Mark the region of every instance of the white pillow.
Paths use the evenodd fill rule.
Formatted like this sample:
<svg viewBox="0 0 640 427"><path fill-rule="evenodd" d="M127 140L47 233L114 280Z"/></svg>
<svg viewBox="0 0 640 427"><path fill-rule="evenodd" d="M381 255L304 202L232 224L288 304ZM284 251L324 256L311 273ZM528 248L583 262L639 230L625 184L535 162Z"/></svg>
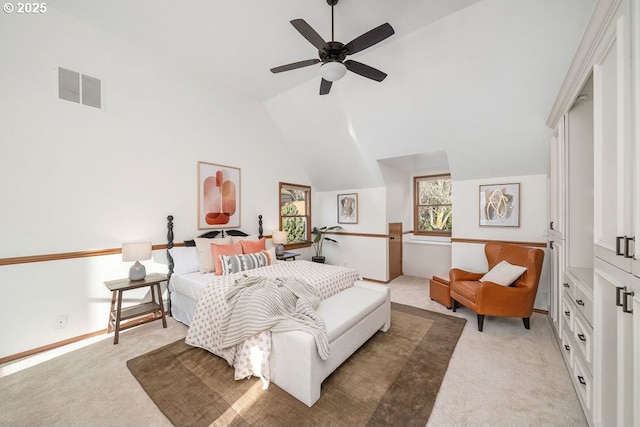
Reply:
<svg viewBox="0 0 640 427"><path fill-rule="evenodd" d="M224 238L217 238L213 239L205 238L195 238L194 240L196 245L199 265L199 269L200 273L211 273L215 272L215 266L211 249L211 243L215 243L221 245L230 244L233 242L229 236Z"/></svg>
<svg viewBox="0 0 640 427"><path fill-rule="evenodd" d="M527 270L526 267L514 265L508 262L503 260L494 267L480 279L481 282L488 281L504 286L509 286L523 274Z"/></svg>
<svg viewBox="0 0 640 427"><path fill-rule="evenodd" d="M231 244L232 243L234 244L243 240L248 241L258 241L259 239L257 234L252 234L254 235L244 236L229 236L232 240Z"/></svg>
<svg viewBox="0 0 640 427"><path fill-rule="evenodd" d="M266 249L266 251L269 257L269 263L271 264L275 263L277 259L276 254L276 248L274 247L270 247L272 248Z"/></svg>
<svg viewBox="0 0 640 427"><path fill-rule="evenodd" d="M168 250L174 262L173 274L184 274L199 271L199 264L198 253L196 247L174 247Z"/></svg>

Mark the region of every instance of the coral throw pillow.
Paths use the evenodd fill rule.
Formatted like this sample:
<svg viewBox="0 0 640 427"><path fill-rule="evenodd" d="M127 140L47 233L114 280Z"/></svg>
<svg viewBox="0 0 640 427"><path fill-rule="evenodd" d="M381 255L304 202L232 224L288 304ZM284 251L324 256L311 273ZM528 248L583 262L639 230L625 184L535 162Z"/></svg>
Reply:
<svg viewBox="0 0 640 427"><path fill-rule="evenodd" d="M206 238L195 238L194 241L196 245L198 256L199 267L200 273L211 273L215 271L215 267L210 245L213 241L218 245L232 244L231 238L218 238L214 239Z"/></svg>
<svg viewBox="0 0 640 427"><path fill-rule="evenodd" d="M264 237L257 241L243 240L239 242L241 244L243 253L246 254L256 253L266 249L265 244L266 240Z"/></svg>
<svg viewBox="0 0 640 427"><path fill-rule="evenodd" d="M213 243L211 245L211 250L215 266L215 275L222 275L222 267L220 255L237 255L242 254L242 246L240 242L239 243L228 245L220 245Z"/></svg>

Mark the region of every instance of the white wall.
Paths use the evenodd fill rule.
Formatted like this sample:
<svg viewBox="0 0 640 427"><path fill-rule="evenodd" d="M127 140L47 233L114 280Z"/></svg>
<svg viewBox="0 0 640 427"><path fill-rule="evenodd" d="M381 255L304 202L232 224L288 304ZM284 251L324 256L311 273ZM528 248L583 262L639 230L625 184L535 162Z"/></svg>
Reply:
<svg viewBox="0 0 640 427"><path fill-rule="evenodd" d="M390 222L402 222L404 232L413 230L413 176L444 174L449 171L433 159L447 163L446 153L443 158L426 155L414 156L408 156L397 159L388 159L378 163L387 188L387 214ZM448 277L448 273L451 267L451 247L449 238L445 238L418 236L409 233L403 235L403 275L414 276L428 278L434 276ZM416 163L426 163L424 168L416 167ZM414 172L418 169L422 172ZM390 163L395 163L393 167Z"/></svg>
<svg viewBox="0 0 640 427"><path fill-rule="evenodd" d="M393 223L402 222L404 231L412 229L412 214L413 210L412 205L413 202L412 193L413 184L411 175L409 171L387 165L381 162L377 162L381 172L387 189L386 196L388 222Z"/></svg>
<svg viewBox="0 0 640 427"><path fill-rule="evenodd" d="M451 242L424 241L409 235L404 237L403 242L403 274L405 275L429 278L436 276L448 279L451 266Z"/></svg>
<svg viewBox="0 0 640 427"><path fill-rule="evenodd" d="M323 192L318 192L313 195L312 207L313 211L312 216L313 226L321 227L325 226L342 225L342 232L373 234L388 234L388 228L386 212L386 187L381 187ZM330 236L340 242L336 245L327 242L323 247L323 254L326 258L326 263L351 267L358 269L363 277L386 282L388 278L388 239L379 237L355 236ZM337 194L358 193L358 224L337 224Z"/></svg>
<svg viewBox="0 0 640 427"><path fill-rule="evenodd" d="M197 231L197 161L241 167L241 228L249 232L257 232L257 214L263 214L265 234L278 228L278 181L308 184L308 178L293 159L285 169L271 166L290 156L262 106L216 85L214 80L191 70L180 68L49 8L46 15L3 17L0 27L0 94L0 142L3 154L0 158L0 172L2 209L0 258L120 247L121 242L142 239L158 244L166 242L166 215L174 214L176 241L193 237ZM125 276L128 267L116 256L98 257L0 267L0 292L7 297L0 313L0 357L106 328L110 296L102 282ZM56 99L57 65L103 79L103 110ZM155 251L157 262L145 261L148 271L166 271L163 251ZM55 315L68 314L68 327L57 331L53 328Z"/></svg>
<svg viewBox="0 0 640 427"><path fill-rule="evenodd" d="M454 181L452 189L452 201L454 208L454 225L452 237L462 239L496 240L546 243L547 205L547 175L528 175L503 177L478 180ZM479 185L500 183L520 183L520 227L479 227ZM486 272L487 266L483 244L453 242L452 247L452 266L471 271ZM548 259L549 255L545 248L545 261L543 267L543 274L540 281L535 306L541 309L548 309L549 301L548 295L549 289Z"/></svg>

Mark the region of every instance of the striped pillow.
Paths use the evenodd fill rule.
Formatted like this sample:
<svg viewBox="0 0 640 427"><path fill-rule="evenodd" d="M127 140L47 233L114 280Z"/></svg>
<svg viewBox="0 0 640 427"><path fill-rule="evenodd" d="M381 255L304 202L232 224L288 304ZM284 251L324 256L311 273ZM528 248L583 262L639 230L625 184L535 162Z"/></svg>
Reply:
<svg viewBox="0 0 640 427"><path fill-rule="evenodd" d="M252 253L253 254L229 255L220 255L222 275L227 275L266 266L269 265L269 255L264 251Z"/></svg>

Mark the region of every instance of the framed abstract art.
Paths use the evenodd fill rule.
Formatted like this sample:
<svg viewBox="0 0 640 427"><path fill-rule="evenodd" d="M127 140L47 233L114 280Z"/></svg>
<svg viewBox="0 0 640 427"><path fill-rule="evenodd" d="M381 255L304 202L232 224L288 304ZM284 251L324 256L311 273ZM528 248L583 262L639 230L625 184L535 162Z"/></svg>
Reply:
<svg viewBox="0 0 640 427"><path fill-rule="evenodd" d="M203 162L198 162L198 229L233 228L240 227L240 191L241 177L239 168Z"/></svg>
<svg viewBox="0 0 640 427"><path fill-rule="evenodd" d="M520 183L510 183L505 184L479 185L479 226L485 226L508 227L519 227Z"/></svg>
<svg viewBox="0 0 640 427"><path fill-rule="evenodd" d="M350 194L339 194L337 197L338 219L337 222L343 224L347 223L356 224L358 223L358 197L357 193L352 193Z"/></svg>

